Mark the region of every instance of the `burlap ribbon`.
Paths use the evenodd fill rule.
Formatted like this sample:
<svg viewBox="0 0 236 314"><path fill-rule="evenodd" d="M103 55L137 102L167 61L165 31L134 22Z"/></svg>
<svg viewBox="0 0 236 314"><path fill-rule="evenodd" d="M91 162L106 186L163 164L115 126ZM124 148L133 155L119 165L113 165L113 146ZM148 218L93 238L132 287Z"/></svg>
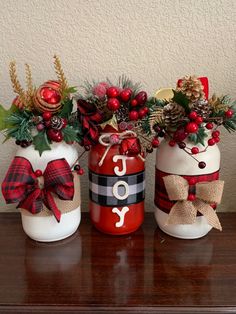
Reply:
<svg viewBox="0 0 236 314"><path fill-rule="evenodd" d="M196 220L197 212L200 212L206 219L209 225L221 231L222 229L220 222L214 209L209 204L219 204L221 201L223 190L224 185L224 181L218 180L213 181L209 182L202 182L196 183L195 188L195 194L196 198L193 202L188 200L189 190L189 184L187 180L180 176L176 175L168 175L163 178L165 186L169 199L173 201L177 201L172 207L167 220L167 224L193 224Z"/></svg>

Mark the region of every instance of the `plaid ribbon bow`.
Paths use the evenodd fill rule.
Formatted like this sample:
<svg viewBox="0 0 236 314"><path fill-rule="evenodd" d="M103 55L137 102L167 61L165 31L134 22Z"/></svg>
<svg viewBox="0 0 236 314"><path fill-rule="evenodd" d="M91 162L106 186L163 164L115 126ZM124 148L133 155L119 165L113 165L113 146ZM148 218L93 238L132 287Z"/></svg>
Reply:
<svg viewBox="0 0 236 314"><path fill-rule="evenodd" d="M60 222L61 214L54 200L53 194L56 194L61 200L72 200L74 196L74 189L73 176L69 165L65 159L60 159L49 162L44 172L42 177L37 177L34 172L31 164L26 158L16 156L13 160L9 168L5 178L2 184L2 193L7 203L15 203L19 202L17 208L22 208L28 210L33 214L38 213L43 210L43 205L45 205L48 209L52 211L57 221Z"/></svg>

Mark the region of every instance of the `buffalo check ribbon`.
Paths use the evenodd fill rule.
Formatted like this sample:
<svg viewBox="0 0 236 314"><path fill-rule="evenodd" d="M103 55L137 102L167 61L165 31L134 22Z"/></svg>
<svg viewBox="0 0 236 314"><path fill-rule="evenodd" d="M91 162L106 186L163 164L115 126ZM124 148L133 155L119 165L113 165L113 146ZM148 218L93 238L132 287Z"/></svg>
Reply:
<svg viewBox="0 0 236 314"><path fill-rule="evenodd" d="M45 205L48 209L52 211L57 221L60 222L61 214L54 200L55 195L62 200L72 200L74 196L74 188L73 175L69 165L65 159L60 159L49 162L42 176L37 177L34 172L31 163L26 159L22 157L16 156L13 160L9 168L5 178L2 184L2 192L7 204L14 203L19 203L17 208L22 208L27 210L34 214L38 213L43 210L43 205Z"/></svg>
<svg viewBox="0 0 236 314"><path fill-rule="evenodd" d="M167 224L191 224L195 222L198 211L205 217L209 225L217 229L222 230L221 224L215 211L210 205L211 203L219 204L221 201L223 190L224 182L220 180L216 180L209 182L200 182L196 183L195 188L195 193L196 199L193 201L188 200L189 190L189 184L187 180L180 176L176 175L169 175L164 177L163 178L164 182L167 193L170 200L177 201L171 209L167 220Z"/></svg>

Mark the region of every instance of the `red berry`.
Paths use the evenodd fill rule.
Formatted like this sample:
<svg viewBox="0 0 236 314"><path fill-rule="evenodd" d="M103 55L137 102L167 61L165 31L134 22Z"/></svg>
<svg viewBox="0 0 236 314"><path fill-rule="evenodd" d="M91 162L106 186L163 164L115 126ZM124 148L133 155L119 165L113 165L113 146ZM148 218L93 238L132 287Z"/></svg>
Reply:
<svg viewBox="0 0 236 314"><path fill-rule="evenodd" d="M188 181L189 185L195 185L196 183L196 179L194 178L189 178Z"/></svg>
<svg viewBox="0 0 236 314"><path fill-rule="evenodd" d="M218 137L214 137L215 143L216 143L220 142L220 138Z"/></svg>
<svg viewBox="0 0 236 314"><path fill-rule="evenodd" d="M43 175L41 170L39 169L37 169L34 173L36 177L39 177Z"/></svg>
<svg viewBox="0 0 236 314"><path fill-rule="evenodd" d="M38 123L36 127L38 131L42 131L44 128L44 124L40 123L39 124Z"/></svg>
<svg viewBox="0 0 236 314"><path fill-rule="evenodd" d="M194 201L196 198L197 197L193 194L189 194L188 197L189 202L190 201Z"/></svg>
<svg viewBox="0 0 236 314"><path fill-rule="evenodd" d="M179 142L178 145L180 149L185 149L186 147L186 146L185 142Z"/></svg>
<svg viewBox="0 0 236 314"><path fill-rule="evenodd" d="M113 87L109 87L106 92L106 93L109 99L110 98L117 98L119 95L119 91L117 87L111 86Z"/></svg>
<svg viewBox="0 0 236 314"><path fill-rule="evenodd" d="M136 99L132 99L130 103L132 107L136 107L138 104L138 103Z"/></svg>
<svg viewBox="0 0 236 314"><path fill-rule="evenodd" d="M52 129L48 129L47 134L50 140L57 142L61 142L63 138L62 132L60 130Z"/></svg>
<svg viewBox="0 0 236 314"><path fill-rule="evenodd" d="M219 137L220 133L220 131L216 130L212 132L212 137L215 138Z"/></svg>
<svg viewBox="0 0 236 314"><path fill-rule="evenodd" d="M129 88L125 88L127 89L122 90L119 96L121 100L121 101L126 102L128 102L130 99L132 92L133 91Z"/></svg>
<svg viewBox="0 0 236 314"><path fill-rule="evenodd" d="M118 99L114 98L110 98L109 100L108 98L107 105L108 109L112 111L117 111L120 107L120 103Z"/></svg>
<svg viewBox="0 0 236 314"><path fill-rule="evenodd" d="M144 108L143 106L143 109L147 115L149 113L149 109L146 105Z"/></svg>
<svg viewBox="0 0 236 314"><path fill-rule="evenodd" d="M195 119L195 124L196 122L199 126L203 121L203 118L200 116L199 116Z"/></svg>
<svg viewBox="0 0 236 314"><path fill-rule="evenodd" d="M191 133L197 133L198 131L198 125L194 122L189 122L186 126L185 128L186 132Z"/></svg>
<svg viewBox="0 0 236 314"><path fill-rule="evenodd" d="M152 144L153 149L154 148L158 147L160 143L157 137L155 137L154 139L153 137Z"/></svg>
<svg viewBox="0 0 236 314"><path fill-rule="evenodd" d="M234 111L232 109L228 109L225 113L226 118L230 118L234 115Z"/></svg>
<svg viewBox="0 0 236 314"><path fill-rule="evenodd" d="M173 136L173 139L177 142L181 142L185 140L188 135L188 133L183 129L185 128L181 128L181 129L176 130Z"/></svg>
<svg viewBox="0 0 236 314"><path fill-rule="evenodd" d="M138 120L139 116L139 113L137 111L133 110L129 112L129 119L133 121L134 121Z"/></svg>
<svg viewBox="0 0 236 314"><path fill-rule="evenodd" d="M197 147L192 147L191 151L193 155L194 154L198 154L199 152L199 148Z"/></svg>
<svg viewBox="0 0 236 314"><path fill-rule="evenodd" d="M214 138L210 138L208 141L208 145L211 146L215 145L215 141Z"/></svg>
<svg viewBox="0 0 236 314"><path fill-rule="evenodd" d="M74 166L74 170L77 171L81 169L79 168L81 168L79 164L78 164Z"/></svg>
<svg viewBox="0 0 236 314"><path fill-rule="evenodd" d="M208 122L206 125L206 128L210 130L211 128L212 130L214 126L213 123Z"/></svg>
<svg viewBox="0 0 236 314"><path fill-rule="evenodd" d="M169 144L169 146L173 147L177 144L176 143L174 140L170 140L168 144Z"/></svg>
<svg viewBox="0 0 236 314"><path fill-rule="evenodd" d="M62 128L65 128L67 125L67 120L64 118L62 118L62 121L63 125L62 123Z"/></svg>
<svg viewBox="0 0 236 314"><path fill-rule="evenodd" d="M137 101L138 105L144 105L146 103L147 99L147 93L144 91L140 91L135 97L135 98Z"/></svg>
<svg viewBox="0 0 236 314"><path fill-rule="evenodd" d="M145 112L144 108L141 108L138 112L140 120L141 119L146 116L146 110Z"/></svg>
<svg viewBox="0 0 236 314"><path fill-rule="evenodd" d="M42 116L45 121L47 121L51 119L52 115L52 113L48 111L43 112L43 115Z"/></svg>
<svg viewBox="0 0 236 314"><path fill-rule="evenodd" d="M78 175L83 175L84 173L84 172L83 168L81 168L77 171Z"/></svg>
<svg viewBox="0 0 236 314"><path fill-rule="evenodd" d="M202 161L198 163L198 166L200 169L204 169L206 167L206 163L203 161Z"/></svg>
<svg viewBox="0 0 236 314"><path fill-rule="evenodd" d="M198 116L197 112L196 111L192 111L191 113L190 111L189 117L191 120L195 120Z"/></svg>

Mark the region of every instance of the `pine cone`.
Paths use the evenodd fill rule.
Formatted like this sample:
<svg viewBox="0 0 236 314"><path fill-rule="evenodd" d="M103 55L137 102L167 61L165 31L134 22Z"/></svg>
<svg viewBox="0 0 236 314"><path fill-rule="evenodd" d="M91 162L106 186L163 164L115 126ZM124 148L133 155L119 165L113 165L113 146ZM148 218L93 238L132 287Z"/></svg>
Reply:
<svg viewBox="0 0 236 314"><path fill-rule="evenodd" d="M219 113L221 111L225 111L225 112L229 109L229 105L224 103L223 104L222 97L221 98L217 97L214 93L211 99L209 99L209 106L210 106L212 111L216 113Z"/></svg>
<svg viewBox="0 0 236 314"><path fill-rule="evenodd" d="M180 84L180 86L176 89L179 90L187 96L187 98L189 98L191 102L193 102L200 99L204 99L205 98L205 94L203 90L204 88L200 80L195 76L188 76L184 77Z"/></svg>
<svg viewBox="0 0 236 314"><path fill-rule="evenodd" d="M183 107L178 104L174 102L170 102L170 103L163 107L163 119L167 127L175 127L179 120L183 118L185 115L185 111Z"/></svg>
<svg viewBox="0 0 236 314"><path fill-rule="evenodd" d="M192 109L200 116L204 119L206 119L208 118L212 111L211 107L208 102L208 101L204 99L199 99L201 100L198 100L192 104Z"/></svg>
<svg viewBox="0 0 236 314"><path fill-rule="evenodd" d="M51 128L59 130L63 127L63 122L62 118L61 118L57 116L53 116L50 121L51 123Z"/></svg>

